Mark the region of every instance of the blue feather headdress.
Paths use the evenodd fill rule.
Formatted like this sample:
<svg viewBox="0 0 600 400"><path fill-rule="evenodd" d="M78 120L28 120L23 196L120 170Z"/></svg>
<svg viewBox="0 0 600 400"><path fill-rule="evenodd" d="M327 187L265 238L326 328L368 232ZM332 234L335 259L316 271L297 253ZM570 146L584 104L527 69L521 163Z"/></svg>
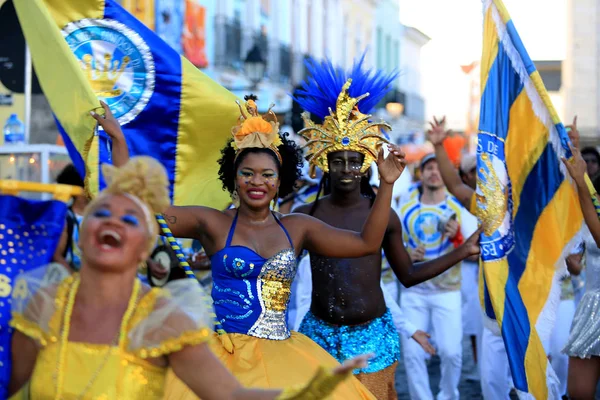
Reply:
<svg viewBox="0 0 600 400"><path fill-rule="evenodd" d="M310 75L297 91L294 99L307 111L323 119L323 124L315 124L305 112L302 116L306 127L298 133L307 140L307 159L311 166L310 176L315 176L315 166L326 172L329 170L327 157L330 153L340 151L354 151L364 154L363 167L360 172L365 172L376 159L381 144L389 140L383 132L392 128L383 121L375 123L371 121L369 113L375 106L391 89L391 84L398 76L397 72L386 74L381 71L363 70L365 54L347 72L333 66L329 59L320 63L307 59L306 64Z"/></svg>
<svg viewBox="0 0 600 400"><path fill-rule="evenodd" d="M353 65L352 69L345 71L339 67L334 67L329 59L319 62L312 59L305 60L305 64L310 76L302 82L301 87L293 98L300 104L303 109L323 119L329 115L329 109L335 110L337 99L345 83L351 78L352 82L348 92L350 97L357 98L367 93L370 95L358 102L358 109L365 114L370 113L392 88L392 83L400 75L397 71L387 74L380 70L367 70L363 69L366 53L364 53Z"/></svg>

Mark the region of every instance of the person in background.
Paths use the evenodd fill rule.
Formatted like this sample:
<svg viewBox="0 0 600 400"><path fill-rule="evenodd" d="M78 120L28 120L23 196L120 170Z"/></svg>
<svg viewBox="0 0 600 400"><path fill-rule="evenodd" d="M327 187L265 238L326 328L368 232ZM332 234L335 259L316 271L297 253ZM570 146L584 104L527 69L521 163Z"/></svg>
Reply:
<svg viewBox="0 0 600 400"><path fill-rule="evenodd" d="M59 244L56 249L53 261L62 265L72 271L78 271L80 266L80 250L78 245L80 225L83 218L84 209L89 204L89 199L84 195L80 195L72 198L72 200L67 211L66 223ZM68 164L57 177L57 183L84 188L84 181L77 171L73 164Z"/></svg>
<svg viewBox="0 0 600 400"><path fill-rule="evenodd" d="M508 398L513 386L512 377L506 351L501 332L495 321L484 320L484 326L482 335L480 356L478 360L481 385L483 397L487 400L504 400ZM464 182L456 168L452 164L443 145L448 132L445 127L445 117L438 120L434 118L434 122L430 122L431 128L427 133L429 141L433 144L441 175L448 190L473 215L476 210L471 208L471 202L476 189ZM480 297L480 305L482 300Z"/></svg>
<svg viewBox="0 0 600 400"><path fill-rule="evenodd" d="M441 359L441 374L439 398L459 400L458 386L460 379L462 363L462 347L461 280L461 262L465 257L461 257L445 268L444 273L428 281L403 290L400 303L408 319L419 329L427 331L433 324L433 337ZM408 251L413 262L430 261L451 253L462 243L464 235L460 230L466 212L457 199L447 193L440 174L435 154L427 154L421 161L420 165L422 184L422 194L406 202L400 209L400 218L405 241L408 245ZM404 361L407 373L409 392L412 399L419 400L433 399L424 354L422 350L409 341L403 339ZM477 251L466 256L479 255ZM474 235L478 240L479 230Z"/></svg>
<svg viewBox="0 0 600 400"><path fill-rule="evenodd" d="M597 190L598 177L594 178L595 184L585 174L589 172L590 165L584 158L582 152L578 149L579 137L575 120L569 132L572 143L570 144L572 155L572 160L561 159L575 182L578 191L580 204L588 231L584 238L586 257L586 284L585 293L578 304L573 321L568 341L563 351L569 356L567 386L568 396L572 399L593 399L600 379L600 316L598 312L598 304L600 300L600 221L594 202L600 201ZM575 266L571 261L571 268Z"/></svg>
<svg viewBox="0 0 600 400"><path fill-rule="evenodd" d="M396 213L390 209L384 223L385 235L377 253L354 259L347 257L334 257L321 250L309 250L312 276L312 293L311 306L300 326L300 332L311 338L339 360L351 354L368 350L376 355L369 367L358 371L357 377L379 399L397 399L395 388L395 372L400 355L398 337L391 312L387 307L381 288L382 249L400 281L406 286L415 285L439 275L466 257L479 252L478 237L471 238L465 245L436 260L413 266L403 244L402 227ZM309 66L311 76L302 84L307 96L298 100L304 109L314 112L324 120L320 125L305 118L305 129L299 132L308 142L307 158L312 169L319 168L323 174L316 202L298 208L297 212L309 215L339 229L360 230L374 206L375 195L366 173L376 158L382 143L387 142L384 132L391 127L384 122L368 122L370 109L385 95L387 86L394 78L394 74L387 76L381 71L366 71L361 68L363 58L346 74L337 70L327 61ZM379 164L378 169L381 181L377 196L385 193L384 172ZM320 199L320 192L329 188L330 194ZM328 244L332 247L339 246L334 239ZM410 341L421 350L418 342ZM361 83L353 88L353 82Z"/></svg>
<svg viewBox="0 0 600 400"><path fill-rule="evenodd" d="M479 368L478 364L481 347L481 341L483 330L483 325L481 305L479 301L478 283L479 277L479 272L478 255L464 259L461 270L461 287L462 303L463 335L469 337L471 345L472 355L472 359L465 360L465 367L467 371L466 379L479 381ZM476 174L477 162L475 154L466 154L461 157L459 172L462 182L475 190L477 178ZM465 235L469 235L477 230L477 218L466 211L463 215L462 227Z"/></svg>
<svg viewBox="0 0 600 400"><path fill-rule="evenodd" d="M600 171L600 154L595 147L586 147L581 150L581 154L586 164L587 173L591 180L595 179L598 175Z"/></svg>

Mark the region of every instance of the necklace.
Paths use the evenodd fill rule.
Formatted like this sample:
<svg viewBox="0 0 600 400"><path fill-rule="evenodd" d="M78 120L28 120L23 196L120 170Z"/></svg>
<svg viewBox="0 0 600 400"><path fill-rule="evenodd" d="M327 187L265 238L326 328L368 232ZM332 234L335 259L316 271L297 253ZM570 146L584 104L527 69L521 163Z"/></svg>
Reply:
<svg viewBox="0 0 600 400"><path fill-rule="evenodd" d="M56 385L56 393L55 400L61 400L64 387L64 371L72 312L74 307L75 299L80 282L79 276L76 275L69 289L65 306L59 346L59 354L55 373ZM90 388L97 378L109 359L113 348L116 345L122 346L126 335L126 327L133 313L141 287L140 283L136 278L134 285L127 307L122 319L120 328L107 350L106 354L98 367L92 375L82 392L76 398L77 400L82 399L85 394Z"/></svg>

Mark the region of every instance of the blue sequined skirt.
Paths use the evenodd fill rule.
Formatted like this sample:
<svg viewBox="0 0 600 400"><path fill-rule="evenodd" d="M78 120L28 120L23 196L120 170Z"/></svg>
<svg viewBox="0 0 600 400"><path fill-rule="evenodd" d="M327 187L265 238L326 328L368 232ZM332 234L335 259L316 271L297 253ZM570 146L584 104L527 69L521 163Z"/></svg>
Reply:
<svg viewBox="0 0 600 400"><path fill-rule="evenodd" d="M365 368L355 371L355 374L364 373L376 373L390 366L400 358L400 340L392 319L391 313L388 309L384 315L367 323L359 325L333 325L317 318L309 311L304 318L299 328L299 332L309 337L334 357L340 363L348 359L363 354L372 353L376 356L369 361L369 365Z"/></svg>

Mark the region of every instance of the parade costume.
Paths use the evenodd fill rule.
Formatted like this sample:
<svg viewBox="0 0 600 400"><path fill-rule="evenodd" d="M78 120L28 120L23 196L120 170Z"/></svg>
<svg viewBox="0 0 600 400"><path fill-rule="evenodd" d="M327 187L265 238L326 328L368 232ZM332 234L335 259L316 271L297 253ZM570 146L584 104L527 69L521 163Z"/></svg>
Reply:
<svg viewBox="0 0 600 400"><path fill-rule="evenodd" d="M600 251L588 229L584 237L586 253L586 273L585 292L577 307L571 328L569 339L565 347L564 351L569 357L588 358L595 356L600 356L600 316L597 311L597 306L600 301Z"/></svg>
<svg viewBox="0 0 600 400"><path fill-rule="evenodd" d="M435 278L403 290L401 294L401 304L407 317L417 328L426 332L433 328L433 338L441 359L440 398L459 399L458 385L460 380L462 363L462 302L460 289L461 277L461 263L458 264ZM435 259L455 249L452 239L444 235L444 227L453 214L462 230L463 215L466 211L453 196L446 194L445 200L438 204L423 204L419 195L411 199L400 208L400 218L402 223L404 238L408 249L415 249L421 246L425 249L424 261ZM402 338L402 345L410 395L412 399L426 400L434 398L430 386L426 363L426 353L415 342ZM421 168L434 159L431 155L423 158Z"/></svg>
<svg viewBox="0 0 600 400"><path fill-rule="evenodd" d="M72 316L80 283L80 275L76 273L57 284L47 279L45 267L20 275L16 283L12 301L13 311L11 326L36 342L39 348L29 383L14 395L12 399L58 399L62 400L85 399L134 399L155 400L164 399L168 367L158 366L150 361L181 351L184 347L199 345L214 340L214 315L210 300L196 281L185 279L169 282L164 287L150 289L134 278L131 294L118 331L111 343L105 344L69 341ZM149 236L148 249L154 246L157 229L152 216L168 207L167 178L163 167L153 160L141 157L130 161L121 170L108 166L104 170L109 186L88 206L88 210L108 195L126 196L140 207L146 220ZM218 254L226 260L228 253L232 255L231 269L223 264L222 278L227 288L224 292L232 293L225 270L231 273L240 272L240 257L260 265L252 278L266 280L262 290L271 294L264 297L273 300L273 308L269 305L259 319L264 323L254 325L258 334L272 335L273 319L284 314L279 306L285 303L286 293L273 291L287 276L284 271L289 269L289 262L295 259L293 249L286 249L266 261L247 248L233 246L228 245ZM277 383L287 387L277 396L276 400L305 400L328 397L348 375L330 372L338 364L312 342L312 349L319 350L323 357L315 356L312 368L301 377ZM221 312L228 307L227 300L216 304ZM256 374L268 380L263 370L257 370ZM249 262L249 271L253 272L253 263ZM233 238L234 222L229 241ZM353 398L342 391L346 398Z"/></svg>
<svg viewBox="0 0 600 400"><path fill-rule="evenodd" d="M236 377L242 384L249 387L270 388L284 387L305 382L313 376L319 367L333 368L338 365L337 361L315 343L303 335L288 329L287 316L292 283L297 269L296 253L290 235L274 213L275 219L289 242L289 247L280 251L268 258L264 258L248 247L234 244L238 214L236 214L229 231L225 247L211 256L213 284L212 294L217 320L222 328L217 340L211 341L211 348L220 360ZM266 119L258 115L254 101L249 99L247 103L248 117L243 112L239 125L233 129L234 138L233 147L239 152L245 148L270 148L280 160L277 148L280 142L277 122L271 112ZM370 399L374 398L361 383L352 377L337 387L330 398L342 400L349 399ZM166 400L197 398L173 373L167 377Z"/></svg>
<svg viewBox="0 0 600 400"><path fill-rule="evenodd" d="M376 160L382 143L388 143L383 132L392 128L384 122L374 122L368 113L389 90L389 84L395 79L396 73L385 76L379 72L362 71L363 56L349 73L336 68L328 61L307 64L311 76L298 92L299 96L296 100L305 110L323 119L322 124L313 123L306 111L303 115L305 128L298 133L306 139L306 157L310 165L310 174L314 177L317 168L325 173L329 172L328 155L335 152L346 151L358 152L364 156L360 172L364 174ZM376 355L368 368L356 372L358 378L379 399L397 399L395 388L395 369L400 355L399 348L399 339L389 310L382 316L362 325L334 325L315 317L312 313L308 312L300 326L300 332L305 334L318 343L336 358L352 357L366 351L373 351Z"/></svg>

